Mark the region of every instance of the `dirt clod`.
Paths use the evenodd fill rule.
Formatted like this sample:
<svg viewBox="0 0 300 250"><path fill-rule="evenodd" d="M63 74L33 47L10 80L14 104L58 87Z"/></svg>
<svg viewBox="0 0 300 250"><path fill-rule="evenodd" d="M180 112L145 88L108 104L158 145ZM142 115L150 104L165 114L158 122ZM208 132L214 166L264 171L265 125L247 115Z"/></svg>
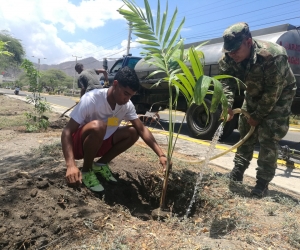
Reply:
<svg viewBox="0 0 300 250"><path fill-rule="evenodd" d="M170 218L170 211L166 211L160 208L159 208L152 210L151 215L153 220L164 220L168 218Z"/></svg>

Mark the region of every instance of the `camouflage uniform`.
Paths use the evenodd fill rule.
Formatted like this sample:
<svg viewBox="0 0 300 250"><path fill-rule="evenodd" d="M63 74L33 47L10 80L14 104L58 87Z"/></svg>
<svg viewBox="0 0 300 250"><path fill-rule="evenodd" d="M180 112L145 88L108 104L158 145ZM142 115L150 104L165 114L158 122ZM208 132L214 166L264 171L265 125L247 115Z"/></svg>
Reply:
<svg viewBox="0 0 300 250"><path fill-rule="evenodd" d="M288 63L288 58L284 48L274 43L256 40L252 39L253 41L250 58L238 63L237 63L226 53L239 48L243 40L249 31L247 23L239 23L228 28L224 33L224 56L220 59L219 64L220 74L232 75L243 81L246 85L244 102L242 108L249 112L253 119L260 122L253 134L243 145L238 148L234 159L235 165L247 169L253 156L254 147L258 140L260 144L260 149L257 164L257 179L260 178L269 182L273 179L277 167L278 143L286 134L289 128L289 117L291 110L292 100L296 92L295 78ZM227 79L222 82L225 93L228 99L229 107L232 107L237 87L236 81L232 79ZM249 131L250 127L245 116L240 114L239 125L239 132L242 139ZM234 39L239 36L241 39Z"/></svg>

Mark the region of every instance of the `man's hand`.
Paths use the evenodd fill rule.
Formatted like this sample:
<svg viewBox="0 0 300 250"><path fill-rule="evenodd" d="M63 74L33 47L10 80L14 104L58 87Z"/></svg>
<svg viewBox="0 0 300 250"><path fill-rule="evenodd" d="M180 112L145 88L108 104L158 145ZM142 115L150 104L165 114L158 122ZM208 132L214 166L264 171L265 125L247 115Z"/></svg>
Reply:
<svg viewBox="0 0 300 250"><path fill-rule="evenodd" d="M82 182L82 175L80 170L75 166L73 167L69 167L67 168L66 177L67 184L70 186L79 186Z"/></svg>
<svg viewBox="0 0 300 250"><path fill-rule="evenodd" d="M163 171L166 171L167 163L167 157L165 155L161 155L160 157L159 155L160 164L162 165L163 169ZM170 166L172 167L172 162L170 162Z"/></svg>
<svg viewBox="0 0 300 250"><path fill-rule="evenodd" d="M250 125L255 127L256 126L260 123L259 121L255 120L254 119L250 117L250 118L247 119L247 123L250 124Z"/></svg>

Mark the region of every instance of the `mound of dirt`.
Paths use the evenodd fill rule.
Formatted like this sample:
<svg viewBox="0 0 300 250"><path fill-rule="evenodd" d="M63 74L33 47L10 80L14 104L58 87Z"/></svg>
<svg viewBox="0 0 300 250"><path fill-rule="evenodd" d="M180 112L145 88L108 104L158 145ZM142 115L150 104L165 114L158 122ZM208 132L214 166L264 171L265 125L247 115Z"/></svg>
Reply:
<svg viewBox="0 0 300 250"><path fill-rule="evenodd" d="M59 118L53 121L50 121L49 127L53 129L63 129L65 127L69 120L69 118L65 117L59 117Z"/></svg>

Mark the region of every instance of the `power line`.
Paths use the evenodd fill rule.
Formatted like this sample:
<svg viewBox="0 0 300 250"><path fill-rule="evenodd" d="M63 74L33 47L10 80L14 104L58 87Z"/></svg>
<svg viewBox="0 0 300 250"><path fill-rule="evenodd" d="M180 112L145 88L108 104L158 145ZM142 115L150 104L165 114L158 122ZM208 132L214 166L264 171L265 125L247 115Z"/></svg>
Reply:
<svg viewBox="0 0 300 250"><path fill-rule="evenodd" d="M247 14L252 13L266 9L268 9L279 6L298 1L300 0L295 0L293 1L288 2L281 4L275 5L260 9L255 9L257 10L250 11L243 13L231 16L224 18L217 19L215 20L211 20L209 21L196 24L185 27L186 28L194 27L200 25L210 23L227 19L231 19L231 18Z"/></svg>
<svg viewBox="0 0 300 250"><path fill-rule="evenodd" d="M225 29L226 27L224 28L215 30L215 31L219 31L221 32L216 32L208 34L201 35L199 36L187 37L184 39L190 40L188 39L203 38L208 37L212 37L212 35L214 35L218 37L220 37L222 33ZM295 19L300 18L300 16L296 17L295 17L284 19L278 20L276 21L268 22L260 24L255 25L251 25L251 29L257 27L263 26L269 24L281 22ZM263 20L266 20L264 19L260 19L252 21L252 23L255 22ZM297 12L299 11L294 11Z"/></svg>

